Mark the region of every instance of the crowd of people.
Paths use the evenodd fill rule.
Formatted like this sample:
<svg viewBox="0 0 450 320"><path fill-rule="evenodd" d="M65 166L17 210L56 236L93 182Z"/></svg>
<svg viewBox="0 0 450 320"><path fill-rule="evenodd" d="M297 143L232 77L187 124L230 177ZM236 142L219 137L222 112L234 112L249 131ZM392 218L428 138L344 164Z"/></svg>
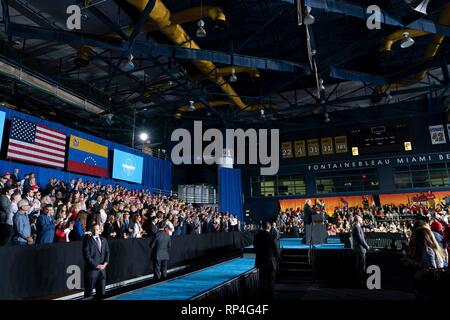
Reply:
<svg viewBox="0 0 450 320"><path fill-rule="evenodd" d="M385 205L378 207L374 205L368 206L342 207L338 207L333 210L332 214L328 214L322 205L315 205L314 208L318 213L323 213L327 218L327 226L329 236L335 236L344 233L350 233L352 218L356 215L363 217L362 226L363 232L377 232L400 233L406 238L410 238L413 225L415 220L419 219L429 221L434 231L443 233L449 223L450 207L443 204L437 204L434 208L420 203L413 203L409 205ZM304 228L303 219L303 211L300 207L296 209L290 209L280 212L277 219L277 225L281 233L287 235L295 236L302 233Z"/></svg>
<svg viewBox="0 0 450 320"><path fill-rule="evenodd" d="M75 241L81 240L90 233L92 225L99 224L101 235L107 239L137 238L154 235L158 230L157 225L164 224L166 232L171 236L236 231L240 230L240 221L230 213L219 213L216 207L196 207L175 198L151 193L145 190L129 190L122 186L102 185L98 182L84 181L80 178L66 182L50 179L45 186L38 186L35 174L31 173L21 177L18 168L12 174L6 173L0 177L0 245L25 245Z"/></svg>

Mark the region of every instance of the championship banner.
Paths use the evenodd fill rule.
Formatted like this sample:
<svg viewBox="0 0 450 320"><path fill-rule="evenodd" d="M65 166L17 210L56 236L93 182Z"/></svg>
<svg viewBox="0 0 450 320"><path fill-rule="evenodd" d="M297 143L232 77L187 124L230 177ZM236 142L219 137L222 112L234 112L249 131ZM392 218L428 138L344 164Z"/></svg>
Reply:
<svg viewBox="0 0 450 320"><path fill-rule="evenodd" d="M67 166L66 170L100 177L108 177L108 147L82 138L72 135L71 134L70 140L69 153Z"/></svg>
<svg viewBox="0 0 450 320"><path fill-rule="evenodd" d="M326 138L321 138L322 154L325 155L334 154L333 141L332 137L324 137Z"/></svg>
<svg viewBox="0 0 450 320"><path fill-rule="evenodd" d="M348 152L347 141L347 137L345 136L336 136L335 139L335 143L336 153L344 153Z"/></svg>
<svg viewBox="0 0 450 320"><path fill-rule="evenodd" d="M444 144L446 143L446 139L443 125L436 125L434 126L429 126L431 141L433 145L438 144Z"/></svg>
<svg viewBox="0 0 450 320"><path fill-rule="evenodd" d="M320 155L319 140L320 139L309 139L307 140L308 150L308 156L316 156Z"/></svg>
<svg viewBox="0 0 450 320"><path fill-rule="evenodd" d="M299 141L294 141L294 145L295 155L296 158L304 157L307 155L306 152L306 145L305 140L297 140Z"/></svg>
<svg viewBox="0 0 450 320"><path fill-rule="evenodd" d="M293 158L292 142L290 141L288 142L282 142L281 147L282 158Z"/></svg>
<svg viewBox="0 0 450 320"><path fill-rule="evenodd" d="M447 125L447 129L449 140L450 142L450 123L448 124Z"/></svg>

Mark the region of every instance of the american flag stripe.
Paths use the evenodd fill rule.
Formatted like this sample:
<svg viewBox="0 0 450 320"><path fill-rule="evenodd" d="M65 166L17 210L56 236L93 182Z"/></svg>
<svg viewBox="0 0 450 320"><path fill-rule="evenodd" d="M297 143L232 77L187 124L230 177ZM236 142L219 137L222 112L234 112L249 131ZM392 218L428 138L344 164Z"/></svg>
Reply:
<svg viewBox="0 0 450 320"><path fill-rule="evenodd" d="M64 156L59 156L42 152L37 151L29 147L20 146L18 147L14 145L11 144L9 149L12 150L17 153L31 154L35 155L41 158L46 158L50 160L55 160L64 161Z"/></svg>
<svg viewBox="0 0 450 320"><path fill-rule="evenodd" d="M58 149L65 150L65 146L64 144L60 144L55 142L53 142L47 139L39 137L40 138L36 137L36 140L35 140L37 144L41 144L54 147L54 148Z"/></svg>
<svg viewBox="0 0 450 320"><path fill-rule="evenodd" d="M55 138L39 132L39 128L36 130L38 130L36 134L36 140L41 140L56 144L56 145L63 146L65 149L65 143L66 142L62 143L60 138Z"/></svg>
<svg viewBox="0 0 450 320"><path fill-rule="evenodd" d="M10 139L10 145L16 147L31 150L43 151L49 153L53 154L57 156L65 156L65 152L57 150L52 149L48 149L46 146L40 145L34 145L24 142L17 140Z"/></svg>
<svg viewBox="0 0 450 320"><path fill-rule="evenodd" d="M7 157L24 161L46 165L61 168L63 168L66 154L66 137L64 133L46 127L32 122L16 118L14 118L12 124L10 139L8 148Z"/></svg>
<svg viewBox="0 0 450 320"><path fill-rule="evenodd" d="M53 136L57 137L61 139L66 139L66 135L64 133L56 131L56 130L49 129L41 125L38 125L38 129L41 131Z"/></svg>
<svg viewBox="0 0 450 320"><path fill-rule="evenodd" d="M8 151L8 158L13 159L24 161L24 160L28 162L39 164L44 164L56 167L63 168L64 168L64 163L55 162L42 159L40 159L34 156L32 157L22 155L14 153L9 153Z"/></svg>

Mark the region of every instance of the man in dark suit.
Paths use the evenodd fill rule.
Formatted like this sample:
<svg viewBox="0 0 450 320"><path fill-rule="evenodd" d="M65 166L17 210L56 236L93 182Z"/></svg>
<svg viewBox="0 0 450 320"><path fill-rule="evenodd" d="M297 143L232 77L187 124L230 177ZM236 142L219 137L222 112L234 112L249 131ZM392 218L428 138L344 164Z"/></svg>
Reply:
<svg viewBox="0 0 450 320"><path fill-rule="evenodd" d="M308 225L312 223L312 217L315 213L315 212L312 208L311 200L309 199L307 199L304 206L304 221L305 225L308 224Z"/></svg>
<svg viewBox="0 0 450 320"><path fill-rule="evenodd" d="M254 246L256 255L255 262L255 266L259 271L261 294L262 298L273 298L276 271L278 267L279 252L274 238L270 231L271 229L271 225L269 221L263 225L263 230L256 234L254 238Z"/></svg>
<svg viewBox="0 0 450 320"><path fill-rule="evenodd" d="M147 233L150 238L152 238L157 234L159 230L157 225L158 223L158 219L156 215L154 216L152 216L150 220L151 220L149 224L148 225L148 229Z"/></svg>
<svg viewBox="0 0 450 320"><path fill-rule="evenodd" d="M11 204L11 196L15 190L10 188L4 188L0 197L0 246L6 245L11 237L12 230L12 226L7 224L8 218L8 209Z"/></svg>
<svg viewBox="0 0 450 320"><path fill-rule="evenodd" d="M83 244L83 257L85 261L85 290L84 297L87 298L92 296L94 286L96 290L96 298L101 298L105 296L106 276L106 268L109 262L110 252L106 239L100 236L100 225L96 223L91 226L92 235L84 239Z"/></svg>
<svg viewBox="0 0 450 320"><path fill-rule="evenodd" d="M303 239L302 240L303 243L310 243L312 235L312 216L316 214L316 213L312 208L312 203L310 199L306 199L304 207L303 213L304 211L304 219L303 217L304 223L304 230L305 230Z"/></svg>
<svg viewBox="0 0 450 320"><path fill-rule="evenodd" d="M162 220L159 224L159 230L156 234L152 241L150 246L152 250L151 254L152 262L153 260L154 279L158 280L167 278L167 267L169 259L169 250L171 246L171 239L168 233L164 229L166 223Z"/></svg>
<svg viewBox="0 0 450 320"><path fill-rule="evenodd" d="M364 278L366 270L366 251L370 249L370 248L365 239L364 233L361 227L362 221L361 216L357 215L353 217L354 221L352 232L352 248L355 253L357 270L358 274L358 279L361 283Z"/></svg>

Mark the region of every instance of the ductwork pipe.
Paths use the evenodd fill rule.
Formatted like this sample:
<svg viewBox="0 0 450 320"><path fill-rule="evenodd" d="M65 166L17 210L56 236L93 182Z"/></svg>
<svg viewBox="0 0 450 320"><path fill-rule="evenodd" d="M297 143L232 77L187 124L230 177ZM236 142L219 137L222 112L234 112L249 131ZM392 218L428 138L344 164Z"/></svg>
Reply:
<svg viewBox="0 0 450 320"><path fill-rule="evenodd" d="M193 49L200 49L198 45L191 38L185 31L180 24L177 24L172 21L171 13L164 4L160 0L156 0L153 9L149 14L149 18L152 23L157 26L159 31L165 35L174 43L183 47ZM247 110L246 105L226 80L222 76L216 77L213 71L217 68L211 61L201 60L195 60L191 62L204 74L206 74L208 79L218 85L224 93L228 94L230 101L239 108ZM125 0L135 7L141 12L145 10L148 0Z"/></svg>
<svg viewBox="0 0 450 320"><path fill-rule="evenodd" d="M231 75L233 72L233 68L235 74L243 73L247 73L252 77L257 78L261 77L258 69L251 67L234 66L230 66L228 67L218 68L211 72L217 77L222 77ZM209 75L195 75L191 78L196 81L200 80L207 79Z"/></svg>
<svg viewBox="0 0 450 320"><path fill-rule="evenodd" d="M408 87L421 80L426 76L427 70L424 70L411 77L406 81L399 81L399 82L376 87L376 91L380 93L384 92L389 88L395 88ZM431 42L428 46L426 51L424 55L424 60L426 60L434 58L439 50L445 38L445 35L435 35ZM440 16L438 23L442 25L450 25L450 4L447 4ZM400 32L403 33L403 31L397 31L396 33ZM387 44L384 46L387 47Z"/></svg>

